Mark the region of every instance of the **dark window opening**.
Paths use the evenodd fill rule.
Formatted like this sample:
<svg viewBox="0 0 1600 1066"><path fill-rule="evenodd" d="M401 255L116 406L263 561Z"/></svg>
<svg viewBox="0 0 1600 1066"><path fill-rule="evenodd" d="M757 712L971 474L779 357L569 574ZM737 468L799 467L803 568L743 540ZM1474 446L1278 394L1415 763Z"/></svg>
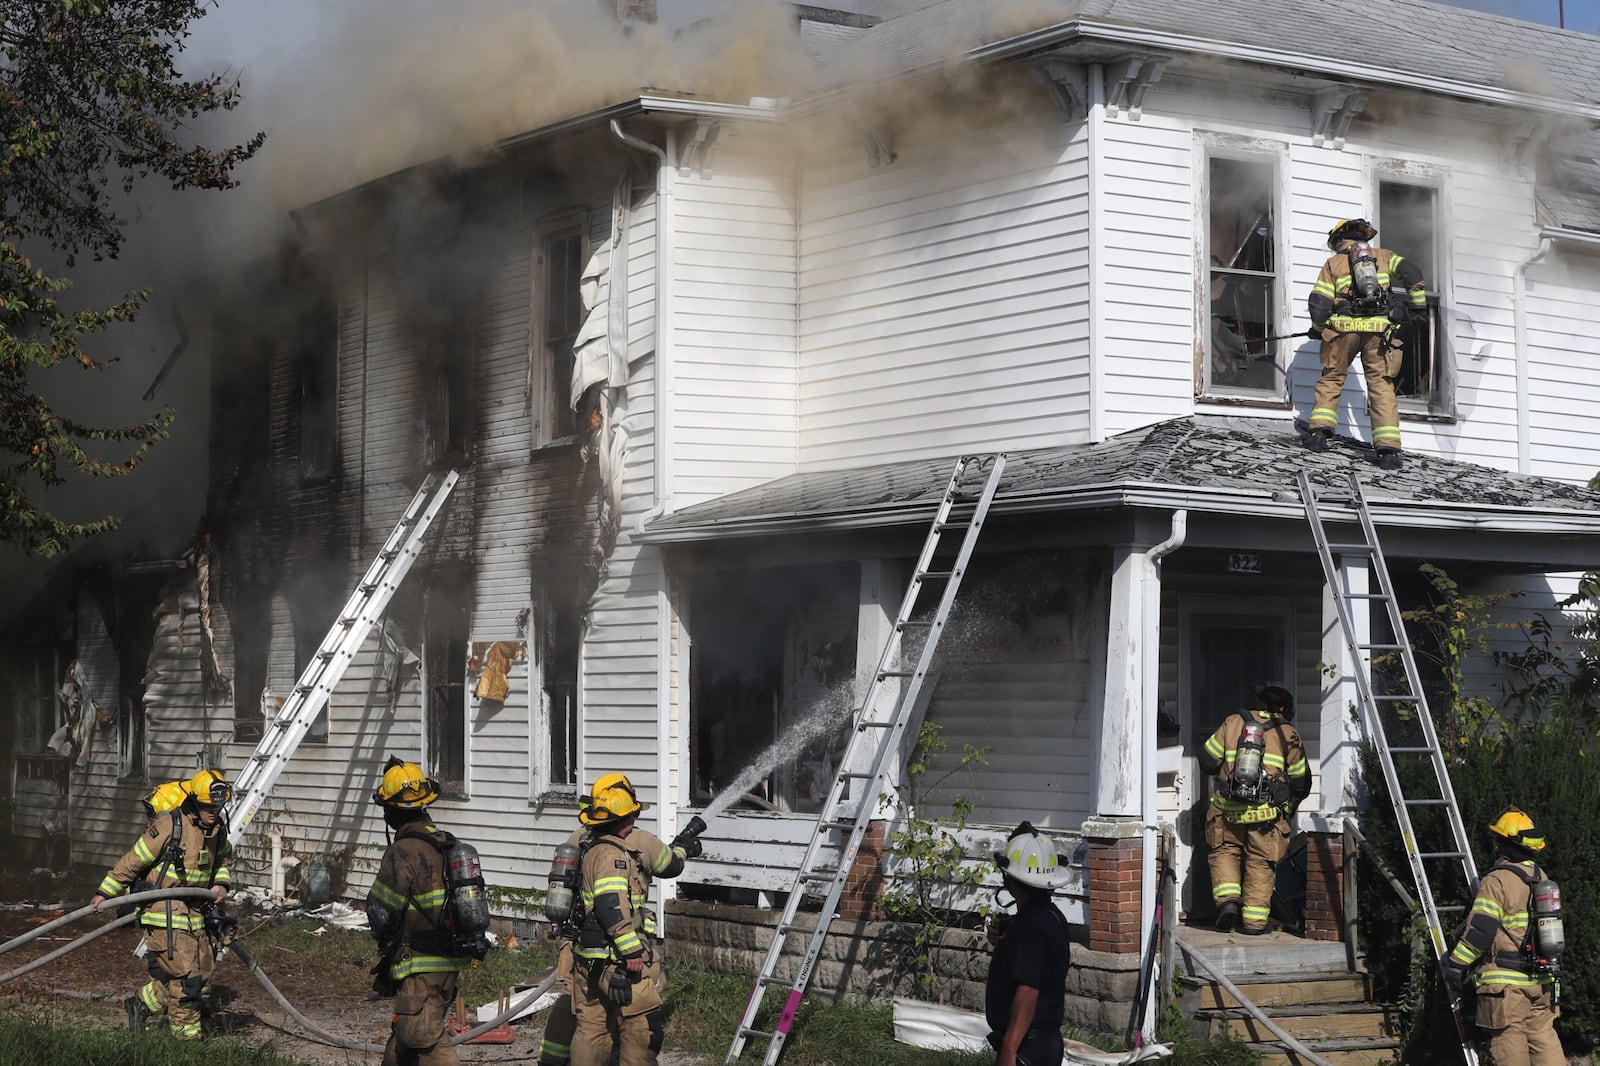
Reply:
<svg viewBox="0 0 1600 1066"><path fill-rule="evenodd" d="M338 408L338 349L337 310L326 305L310 314L300 328L295 359L298 387L299 455L301 477L306 480L330 477L334 473L337 445Z"/></svg>
<svg viewBox="0 0 1600 1066"><path fill-rule="evenodd" d="M327 604L324 595L305 591L312 583L307 582L299 586L302 590L291 604L295 662L295 686L300 685L305 677L307 668L314 662L335 621L337 609ZM329 736L329 709L325 703L308 728L304 738L306 743L327 744ZM284 698L293 698L292 689Z"/></svg>
<svg viewBox="0 0 1600 1066"><path fill-rule="evenodd" d="M474 333L468 316L460 314L443 323L427 323L422 328L422 379L424 388L426 461L430 466L459 464L469 459L472 439L471 410L471 383L475 357Z"/></svg>
<svg viewBox="0 0 1600 1066"><path fill-rule="evenodd" d="M1432 410L1448 406L1448 373L1437 267L1439 262L1438 191L1431 187L1386 181L1379 183L1379 245L1413 262L1421 270L1426 288L1428 312L1426 317L1409 322L1398 331L1404 357L1396 386L1399 397L1424 403Z"/></svg>
<svg viewBox="0 0 1600 1066"><path fill-rule="evenodd" d="M1204 380L1208 391L1272 393L1276 397L1284 392L1285 376L1278 360L1279 342L1266 339L1273 336L1280 312L1279 283L1275 258L1276 242L1274 212L1276 177L1273 163L1214 157L1209 160L1210 200L1208 218L1209 274L1208 279L1209 319Z"/></svg>
<svg viewBox="0 0 1600 1066"><path fill-rule="evenodd" d="M546 369L544 375L545 396L539 406L541 413L540 424L535 427L535 439L542 444L573 434L576 422L570 396L574 366L573 344L585 317L580 285L584 263L584 241L581 228L576 226L544 236L538 254L543 340Z"/></svg>
<svg viewBox="0 0 1600 1066"><path fill-rule="evenodd" d="M472 574L462 569L435 570L424 593L424 639L423 662L424 696L424 746L425 768L440 784L446 795L465 798L467 782L467 663L469 652Z"/></svg>
<svg viewBox="0 0 1600 1066"><path fill-rule="evenodd" d="M691 766L693 800L705 803L729 788L752 795L752 803L801 812L819 811L838 772L848 718L855 705L855 653L860 594L859 568L853 564L702 575L691 588ZM786 743L780 753L770 750L780 736Z"/></svg>
<svg viewBox="0 0 1600 1066"><path fill-rule="evenodd" d="M579 602L578 578L583 569L575 562L570 566L548 572L535 596L537 634L536 651L541 688L542 734L545 752L538 772L539 788L567 792L576 788L579 728L578 711L578 678L584 606Z"/></svg>
<svg viewBox="0 0 1600 1066"><path fill-rule="evenodd" d="M270 640L270 619L263 607L255 603L250 603L229 613L234 652L233 694L234 698L234 740L244 742L258 742L263 735L264 721L262 698L268 683L268 652Z"/></svg>
<svg viewBox="0 0 1600 1066"><path fill-rule="evenodd" d="M118 713L119 778L126 780L144 781L148 776L147 759L146 682L163 593L162 580L156 576L128 577L119 584L114 605L114 617L106 619L117 655L118 669Z"/></svg>

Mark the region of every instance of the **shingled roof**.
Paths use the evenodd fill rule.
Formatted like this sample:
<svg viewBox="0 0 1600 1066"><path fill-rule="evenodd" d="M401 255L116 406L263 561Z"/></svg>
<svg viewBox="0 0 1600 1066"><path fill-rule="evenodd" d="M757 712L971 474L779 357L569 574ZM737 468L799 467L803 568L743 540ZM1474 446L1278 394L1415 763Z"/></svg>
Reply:
<svg viewBox="0 0 1600 1066"><path fill-rule="evenodd" d="M1444 522L1484 529L1529 528L1529 520L1546 523L1552 532L1600 532L1600 492L1550 479L1519 475L1446 458L1409 453L1404 470L1388 473L1373 465L1367 445L1341 437L1326 454L1308 453L1294 427L1283 420L1194 416L1163 422L1092 444L1011 453L992 508L992 514L1108 506L1164 506L1230 512L1252 509L1290 516L1300 507L1296 477L1305 468L1315 484L1336 491L1354 471L1374 508L1395 524ZM650 522L643 534L646 541L668 541L926 522L940 500L956 456L862 468L797 474L696 505Z"/></svg>

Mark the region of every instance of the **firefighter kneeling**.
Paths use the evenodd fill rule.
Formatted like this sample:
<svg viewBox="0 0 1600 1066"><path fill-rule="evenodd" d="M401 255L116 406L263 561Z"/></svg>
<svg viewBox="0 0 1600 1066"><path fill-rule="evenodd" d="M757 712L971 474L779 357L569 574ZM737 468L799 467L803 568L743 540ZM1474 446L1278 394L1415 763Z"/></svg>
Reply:
<svg viewBox="0 0 1600 1066"><path fill-rule="evenodd" d="M1257 684L1254 709L1230 715L1206 743L1198 758L1203 771L1220 777L1205 824L1213 897L1219 908L1216 929L1256 935L1267 932L1276 866L1287 854L1291 816L1311 790L1311 777L1301 738L1291 722L1294 711L1293 695L1279 686Z"/></svg>
<svg viewBox="0 0 1600 1066"><path fill-rule="evenodd" d="M1547 842L1527 814L1512 806L1489 827L1497 842L1496 862L1479 883L1468 919L1453 950L1441 966L1453 1006L1458 1004L1469 975L1476 990L1475 1023L1484 1032L1493 1061L1500 1066L1562 1066L1567 1060L1552 1026L1559 1013L1559 959L1565 946L1559 889L1535 861L1543 856Z"/></svg>
<svg viewBox="0 0 1600 1066"><path fill-rule="evenodd" d="M547 914L577 941L563 947L560 966L570 999L570 1015L559 1001L548 1021L540 1063L563 1062L569 1041L572 1066L604 1066L617 1049L619 1066L654 1066L664 1038L661 995L662 969L654 951L654 920L646 905L651 879L680 875L688 858L700 856L704 823L697 818L668 845L634 825L639 813L645 809L625 775L614 773L601 776L580 804L579 820L585 827L558 850L552 874L552 892L547 898ZM560 884L569 878L576 886Z"/></svg>

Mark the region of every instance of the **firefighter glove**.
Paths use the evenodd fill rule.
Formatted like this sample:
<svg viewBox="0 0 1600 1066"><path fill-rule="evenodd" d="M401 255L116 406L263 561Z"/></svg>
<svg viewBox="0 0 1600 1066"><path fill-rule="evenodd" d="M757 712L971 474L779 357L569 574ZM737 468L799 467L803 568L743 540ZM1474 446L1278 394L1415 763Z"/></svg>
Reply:
<svg viewBox="0 0 1600 1066"><path fill-rule="evenodd" d="M620 966L612 967L605 991L606 998L613 1004L619 1007L626 1007L631 1005L633 997L632 984L626 969Z"/></svg>
<svg viewBox="0 0 1600 1066"><path fill-rule="evenodd" d="M1268 797L1273 806L1284 807L1289 806L1294 799L1292 787L1287 780L1275 777L1268 777L1266 784Z"/></svg>
<svg viewBox="0 0 1600 1066"><path fill-rule="evenodd" d="M1322 339L1322 334L1325 327L1316 325L1312 325L1307 331L1306 335L1309 339L1316 340Z"/></svg>
<svg viewBox="0 0 1600 1066"><path fill-rule="evenodd" d="M1452 1002L1457 1001L1461 998L1465 982L1466 967L1451 960L1447 959L1443 964L1442 969L1444 984Z"/></svg>

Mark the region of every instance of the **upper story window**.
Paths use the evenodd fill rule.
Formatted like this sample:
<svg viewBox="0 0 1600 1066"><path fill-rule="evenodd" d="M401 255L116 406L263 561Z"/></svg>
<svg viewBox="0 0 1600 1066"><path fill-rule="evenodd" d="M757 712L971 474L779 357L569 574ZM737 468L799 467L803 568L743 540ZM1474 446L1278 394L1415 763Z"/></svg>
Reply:
<svg viewBox="0 0 1600 1066"><path fill-rule="evenodd" d="M1284 396L1285 373L1279 361L1279 343L1272 340L1281 318L1282 296L1276 222L1277 166L1274 159L1210 155L1207 160L1208 197L1206 226L1207 286L1207 319L1204 366L1200 377L1204 394L1278 400Z"/></svg>
<svg viewBox="0 0 1600 1066"><path fill-rule="evenodd" d="M1451 410L1451 371L1441 298L1440 264L1443 258L1439 206L1439 190L1433 186L1381 179L1377 189L1379 245L1413 262L1421 270L1427 289L1427 317L1402 328L1399 332L1404 357L1396 388L1404 409L1412 413L1450 414Z"/></svg>
<svg viewBox="0 0 1600 1066"><path fill-rule="evenodd" d="M470 457L472 438L471 413L471 389L475 355L475 339L470 316L458 307L442 321L426 321L419 326L424 410L424 460L430 466L462 464Z"/></svg>
<svg viewBox="0 0 1600 1066"><path fill-rule="evenodd" d="M295 361L298 395L299 449L300 472L303 480L326 478L334 473L337 441L338 391L338 356L337 311L332 305L324 305L311 312L302 324L297 340Z"/></svg>
<svg viewBox="0 0 1600 1066"><path fill-rule="evenodd" d="M575 424L570 395L573 373L573 343L585 316L580 287L587 251L584 220L578 215L567 215L553 221L541 230L534 251L534 321L539 335L533 339L534 349L533 444L547 444L575 433Z"/></svg>

